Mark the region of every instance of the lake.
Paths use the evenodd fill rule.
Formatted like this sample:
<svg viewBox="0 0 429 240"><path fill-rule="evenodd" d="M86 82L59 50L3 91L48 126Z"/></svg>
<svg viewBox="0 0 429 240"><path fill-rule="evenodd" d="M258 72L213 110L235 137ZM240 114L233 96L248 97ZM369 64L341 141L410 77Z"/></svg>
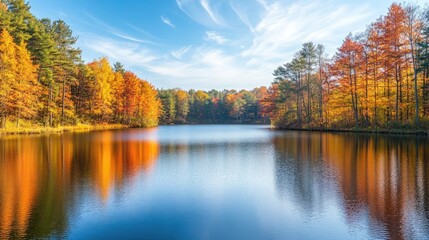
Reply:
<svg viewBox="0 0 429 240"><path fill-rule="evenodd" d="M270 130L268 126L240 125L199 125L195 126L163 126L151 129L134 129L26 136L0 136L0 238L133 239L429 239L429 141L426 137L361 135L356 134L285 131Z"/></svg>

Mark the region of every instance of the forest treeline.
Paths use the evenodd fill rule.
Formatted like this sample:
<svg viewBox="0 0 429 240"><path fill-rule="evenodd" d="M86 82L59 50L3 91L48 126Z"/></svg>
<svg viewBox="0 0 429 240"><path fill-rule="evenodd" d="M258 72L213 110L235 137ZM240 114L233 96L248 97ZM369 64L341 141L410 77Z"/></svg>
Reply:
<svg viewBox="0 0 429 240"><path fill-rule="evenodd" d="M163 109L160 120L160 124L207 124L220 123L224 124L229 123L252 124L265 124L269 123L269 113L262 111L266 109L264 100L268 97L268 89L264 86L250 91L246 90L237 91L235 90L225 90L221 91L213 90L210 91L194 90L185 91L180 89L157 90Z"/></svg>
<svg viewBox="0 0 429 240"><path fill-rule="evenodd" d="M386 15L369 24L365 32L347 36L333 57L329 58L323 45L310 42L304 44L291 60L274 70L274 81L269 88L263 87L247 90L204 91L200 90L156 89L149 83L124 68L121 63L111 64L107 58L100 58L86 64L81 57L81 50L75 46L77 38L63 20L37 19L30 11L30 6L23 0L0 0L0 128L12 127L57 126L87 124L121 124L129 126L146 127L160 124L237 123L270 123L280 128L376 128L429 127L429 9L410 4L392 4Z"/></svg>
<svg viewBox="0 0 429 240"><path fill-rule="evenodd" d="M328 58L323 45L317 45L311 42L303 44L302 49L296 53L291 61L277 68L273 73L275 78L273 83L269 89L269 110L273 124L280 128L391 128L414 127L428 127L429 105L429 8L423 9L415 5L393 3L388 10L387 15L381 17L369 25L364 33L347 36L332 58Z"/></svg>
<svg viewBox="0 0 429 240"><path fill-rule="evenodd" d="M72 32L69 26L63 20L37 19L30 11L30 6L23 0L1 0L0 6L0 127L4 128L10 125L19 127L20 124L32 127L36 125L44 126L75 125L82 123L92 124L105 123L119 123L131 126L154 126L158 124L161 104L158 98L156 89L146 81L140 79L130 71L126 71L120 63L116 63L112 66L106 58L101 58L85 65L81 57L81 51L75 45L77 38Z"/></svg>

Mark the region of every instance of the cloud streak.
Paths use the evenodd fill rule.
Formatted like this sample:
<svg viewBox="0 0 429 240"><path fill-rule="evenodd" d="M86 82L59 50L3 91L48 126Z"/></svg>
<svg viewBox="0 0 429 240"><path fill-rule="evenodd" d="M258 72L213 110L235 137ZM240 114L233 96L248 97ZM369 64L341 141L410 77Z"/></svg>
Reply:
<svg viewBox="0 0 429 240"><path fill-rule="evenodd" d="M101 29L106 29L108 33L122 39L129 40L135 42L149 44L155 45L159 46L160 44L149 40L133 37L123 33L117 29L109 25L103 21L90 14L86 12L85 11L85 15L91 19L93 23L91 24L95 27L100 26L103 28ZM138 29L138 28L135 27L129 24L126 24L136 29ZM141 32L145 33L146 35L150 35L149 34L139 29Z"/></svg>
<svg viewBox="0 0 429 240"><path fill-rule="evenodd" d="M167 25L175 29L176 29L175 25L172 23L170 19L164 16L161 16L161 18L162 22L163 22Z"/></svg>
<svg viewBox="0 0 429 240"><path fill-rule="evenodd" d="M218 13L218 9L214 8L209 0L176 0L176 3L180 10L184 13L189 17L199 24L209 27L220 26L225 26L222 16ZM220 1L215 2L218 4Z"/></svg>
<svg viewBox="0 0 429 240"><path fill-rule="evenodd" d="M190 50L192 46L186 46L184 47L183 47L179 49L171 51L171 55L178 59L181 59L183 55L184 55Z"/></svg>
<svg viewBox="0 0 429 240"><path fill-rule="evenodd" d="M220 19L211 7L209 1L210 0L202 0L200 1L201 5L207 13L213 22L219 25L223 25L222 24Z"/></svg>
<svg viewBox="0 0 429 240"><path fill-rule="evenodd" d="M214 31L206 31L204 39L207 41L211 41L216 43L220 45L222 45L228 42L228 39L227 39L218 33Z"/></svg>

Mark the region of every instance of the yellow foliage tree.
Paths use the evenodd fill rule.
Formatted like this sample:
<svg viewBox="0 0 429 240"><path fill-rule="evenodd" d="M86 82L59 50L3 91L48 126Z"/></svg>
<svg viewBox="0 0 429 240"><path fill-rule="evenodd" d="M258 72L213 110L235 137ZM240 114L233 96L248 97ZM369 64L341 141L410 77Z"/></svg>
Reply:
<svg viewBox="0 0 429 240"><path fill-rule="evenodd" d="M5 30L2 30L0 34L0 117L1 115L0 127L5 127L6 122L6 118L10 113L11 107L13 107L13 99L11 94L15 81L17 64L15 52L16 50L16 46L11 35Z"/></svg>
<svg viewBox="0 0 429 240"><path fill-rule="evenodd" d="M16 46L16 57L17 61L15 82L13 85L12 93L13 101L12 100L13 108L12 106L13 114L16 118L17 128L19 125L19 120L21 117L26 118L30 118L35 116L39 107L37 93L41 91L41 87L37 79L37 66L33 65L30 54L28 51L24 42L20 42L22 43Z"/></svg>
<svg viewBox="0 0 429 240"><path fill-rule="evenodd" d="M138 117L139 115L139 120L140 126L148 127L152 127L158 125L159 114L161 109L160 104L161 104L157 97L157 92L155 88L150 84L146 81L141 80L140 85L140 90L139 112Z"/></svg>
<svg viewBox="0 0 429 240"><path fill-rule="evenodd" d="M111 87L112 87L112 92L114 96L112 103L113 112L115 120L120 120L123 118L124 110L124 102L123 98L124 86L124 78L121 72L115 72L115 75L114 80Z"/></svg>
<svg viewBox="0 0 429 240"><path fill-rule="evenodd" d="M115 74L107 58L101 58L101 59L88 64L91 70L94 77L94 81L93 86L95 89L93 96L92 103L92 114L100 116L101 120L105 120L105 117L112 113L112 103L114 96L112 89L112 86L115 79Z"/></svg>

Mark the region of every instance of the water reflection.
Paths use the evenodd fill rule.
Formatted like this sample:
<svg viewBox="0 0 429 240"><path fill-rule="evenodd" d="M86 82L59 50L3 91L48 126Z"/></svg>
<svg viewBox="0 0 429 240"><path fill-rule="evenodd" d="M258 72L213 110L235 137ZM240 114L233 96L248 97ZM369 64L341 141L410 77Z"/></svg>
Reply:
<svg viewBox="0 0 429 240"><path fill-rule="evenodd" d="M427 138L384 136L373 136L359 135L291 132L274 138L274 143L276 151L276 182L279 195L290 197L297 206L301 206L305 213L310 217L320 209L321 202L330 200L334 195L343 211L347 222L350 228L357 228L361 225L367 225L372 238L395 239L423 239L429 235L429 151Z"/></svg>
<svg viewBox="0 0 429 240"><path fill-rule="evenodd" d="M159 238L168 239L180 237L187 239L288 238L297 239L429 239L429 141L425 138L298 132L276 132L257 126L165 126L155 129L138 129L72 134L37 136L10 136L0 138L0 238L92 238L96 239L113 238Z"/></svg>
<svg viewBox="0 0 429 240"><path fill-rule="evenodd" d="M117 131L107 131L91 133L38 136L10 136L0 138L0 239L9 238L41 238L55 235L62 236L68 227L68 220L75 207L80 204L87 192L96 192L102 202L106 202L113 189L119 189L134 178L138 173L150 171L159 155L159 145L156 139L150 139L140 140L136 137L128 138L136 134L132 130L127 132ZM143 132L148 135L157 130L152 129Z"/></svg>

